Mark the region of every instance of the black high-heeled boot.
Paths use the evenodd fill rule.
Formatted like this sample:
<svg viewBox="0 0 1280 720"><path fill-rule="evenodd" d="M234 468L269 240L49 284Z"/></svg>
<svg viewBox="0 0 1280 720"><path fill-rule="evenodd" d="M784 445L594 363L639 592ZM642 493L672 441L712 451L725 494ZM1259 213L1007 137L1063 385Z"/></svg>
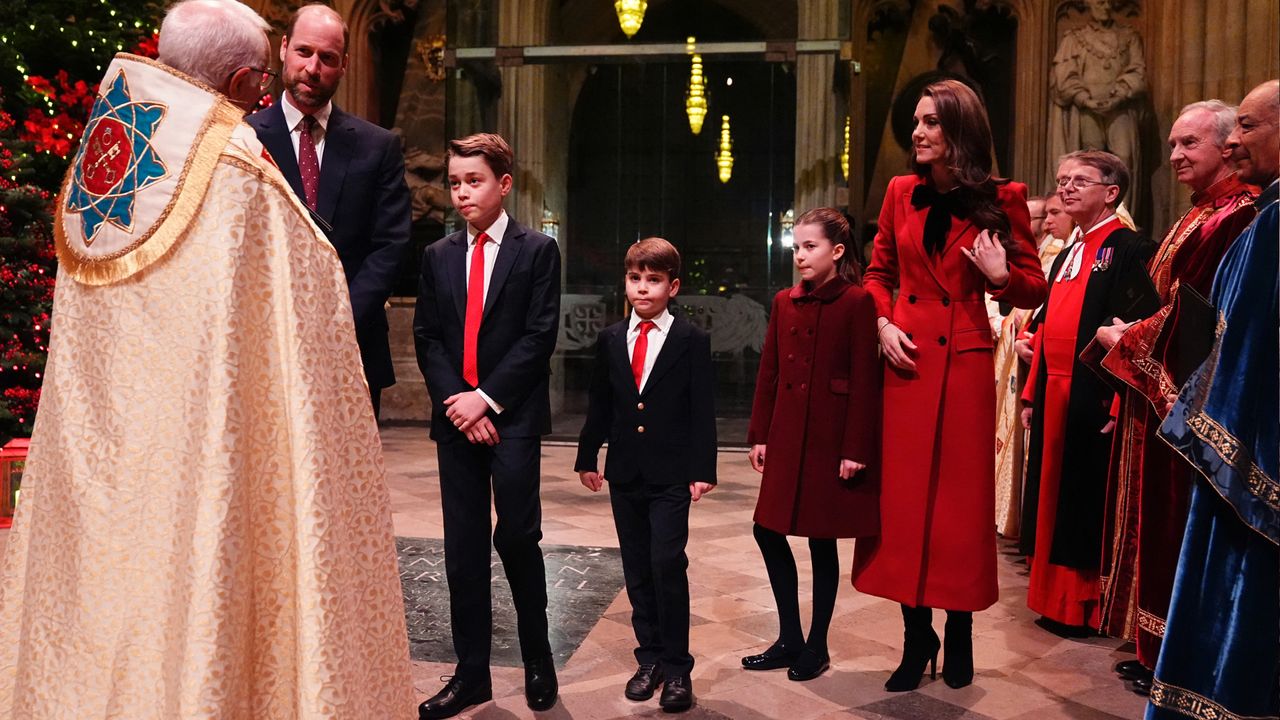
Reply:
<svg viewBox="0 0 1280 720"><path fill-rule="evenodd" d="M930 678L936 678L936 661L941 642L931 626L932 608L924 607L914 608L901 605L904 622L904 645L902 661L885 684L886 691L895 692L904 692L916 689L922 678L926 665L930 666Z"/></svg>
<svg viewBox="0 0 1280 720"><path fill-rule="evenodd" d="M973 662L972 627L972 612L948 610L944 631L945 654L944 658L943 679L949 687L959 689L972 683L974 671Z"/></svg>

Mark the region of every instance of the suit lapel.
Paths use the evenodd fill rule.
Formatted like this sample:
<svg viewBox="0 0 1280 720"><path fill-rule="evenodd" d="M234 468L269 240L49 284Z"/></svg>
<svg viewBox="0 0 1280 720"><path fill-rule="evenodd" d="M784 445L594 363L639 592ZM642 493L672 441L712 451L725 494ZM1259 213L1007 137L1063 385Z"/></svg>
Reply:
<svg viewBox="0 0 1280 720"><path fill-rule="evenodd" d="M617 365L624 377L628 379L627 386L631 389L632 393L638 395L638 390L634 383L627 346L628 325L625 324L607 340L611 361Z"/></svg>
<svg viewBox="0 0 1280 720"><path fill-rule="evenodd" d="M264 120L260 139L281 172L298 198L304 198L300 172L289 129L286 124L281 106L279 102L263 112Z"/></svg>
<svg viewBox="0 0 1280 720"><path fill-rule="evenodd" d="M678 317L672 323L670 333L663 344L645 384L646 393L667 372L673 367L686 350L689 343L690 326Z"/></svg>
<svg viewBox="0 0 1280 720"><path fill-rule="evenodd" d="M485 305L482 320L490 314L513 267L516 262L524 244L525 229L508 217L508 225L494 265L485 299Z"/></svg>
<svg viewBox="0 0 1280 720"><path fill-rule="evenodd" d="M454 235L447 248L445 268L460 323L465 323L465 312L467 296L467 288L464 274L466 270L465 266L467 235L465 231L460 231Z"/></svg>
<svg viewBox="0 0 1280 720"><path fill-rule="evenodd" d="M346 122L346 115L334 104L325 133L325 145L321 168L316 213L332 224L336 208L355 143L355 127Z"/></svg>

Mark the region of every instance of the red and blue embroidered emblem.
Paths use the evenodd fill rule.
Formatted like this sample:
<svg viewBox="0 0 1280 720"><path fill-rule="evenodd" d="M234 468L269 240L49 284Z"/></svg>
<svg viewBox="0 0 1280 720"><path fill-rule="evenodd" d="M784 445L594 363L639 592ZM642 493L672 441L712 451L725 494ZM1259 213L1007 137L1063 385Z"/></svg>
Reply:
<svg viewBox="0 0 1280 720"><path fill-rule="evenodd" d="M132 99L123 69L111 83L107 93L96 100L75 162L66 202L67 213L82 213L82 228L85 244L90 246L105 221L127 231L132 230L135 202L139 191L163 179L169 171L151 144L151 139L166 113L166 106L160 103L136 102Z"/></svg>

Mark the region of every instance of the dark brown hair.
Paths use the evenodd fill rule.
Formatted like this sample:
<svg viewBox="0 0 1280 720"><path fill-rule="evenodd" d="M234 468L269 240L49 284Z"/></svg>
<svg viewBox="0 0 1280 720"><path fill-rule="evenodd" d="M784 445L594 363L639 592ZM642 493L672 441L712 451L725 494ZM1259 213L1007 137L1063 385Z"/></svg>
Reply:
<svg viewBox="0 0 1280 720"><path fill-rule="evenodd" d="M1097 150L1082 150L1066 154L1059 159L1059 169L1064 162L1072 161L1096 169L1100 172L1102 182L1119 187L1117 199L1113 206L1117 206L1125 196L1131 182L1129 170L1121 159L1115 155L1108 152Z"/></svg>
<svg viewBox="0 0 1280 720"><path fill-rule="evenodd" d="M296 9L290 17L285 34L286 39L293 36L295 27L301 16L307 11L313 8L323 8L332 12L341 24L343 32L343 55L347 53L349 45L349 27L347 23L337 11L326 3L320 2L312 2L303 5Z"/></svg>
<svg viewBox="0 0 1280 720"><path fill-rule="evenodd" d="M978 228L1000 233L1000 241L1008 249L1013 241L1009 219L999 204L997 187L1009 181L992 175L992 135L986 111L979 97L969 86L958 80L948 79L928 84L921 93L921 97L932 97L946 145L944 159L956 182L962 199L974 223ZM913 171L922 178L931 179L931 165L917 163L913 152L911 162Z"/></svg>
<svg viewBox="0 0 1280 720"><path fill-rule="evenodd" d="M626 252L624 263L627 271L639 271L664 272L668 275L668 279L673 281L680 278L681 260L679 252L669 241L659 237L649 237L635 242Z"/></svg>
<svg viewBox="0 0 1280 720"><path fill-rule="evenodd" d="M513 173L514 154L507 142L499 134L487 133L479 133L449 141L446 156L446 169L450 158L482 156L498 180Z"/></svg>
<svg viewBox="0 0 1280 720"><path fill-rule="evenodd" d="M850 225L845 215L835 208L821 207L812 209L804 213L796 220L795 225L815 225L820 228L823 236L834 245L844 245L844 252L836 264L837 273L845 279L855 284L861 284L861 267L851 242L852 237Z"/></svg>

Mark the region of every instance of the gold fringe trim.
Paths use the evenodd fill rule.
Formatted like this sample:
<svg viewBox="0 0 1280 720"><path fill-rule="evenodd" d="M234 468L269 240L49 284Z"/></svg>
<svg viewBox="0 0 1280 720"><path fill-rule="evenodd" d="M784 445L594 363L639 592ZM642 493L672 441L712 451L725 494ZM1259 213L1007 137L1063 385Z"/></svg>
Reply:
<svg viewBox="0 0 1280 720"><path fill-rule="evenodd" d="M1189 690L1165 683L1156 678L1150 692L1149 700L1152 705L1198 720L1274 720L1274 716L1248 716L1232 713L1220 704Z"/></svg>
<svg viewBox="0 0 1280 720"><path fill-rule="evenodd" d="M102 258L87 257L75 250L68 240L61 217L75 166L69 168L57 201L58 217L53 224L58 262L77 282L98 286L112 284L132 277L162 258L178 243L203 203L211 179L220 157L236 127L243 121L243 111L218 95L204 125L196 134L196 145L189 153L173 196L152 229L140 239L121 252ZM145 61L205 89L204 84L163 65L146 59L127 56L131 60Z"/></svg>

